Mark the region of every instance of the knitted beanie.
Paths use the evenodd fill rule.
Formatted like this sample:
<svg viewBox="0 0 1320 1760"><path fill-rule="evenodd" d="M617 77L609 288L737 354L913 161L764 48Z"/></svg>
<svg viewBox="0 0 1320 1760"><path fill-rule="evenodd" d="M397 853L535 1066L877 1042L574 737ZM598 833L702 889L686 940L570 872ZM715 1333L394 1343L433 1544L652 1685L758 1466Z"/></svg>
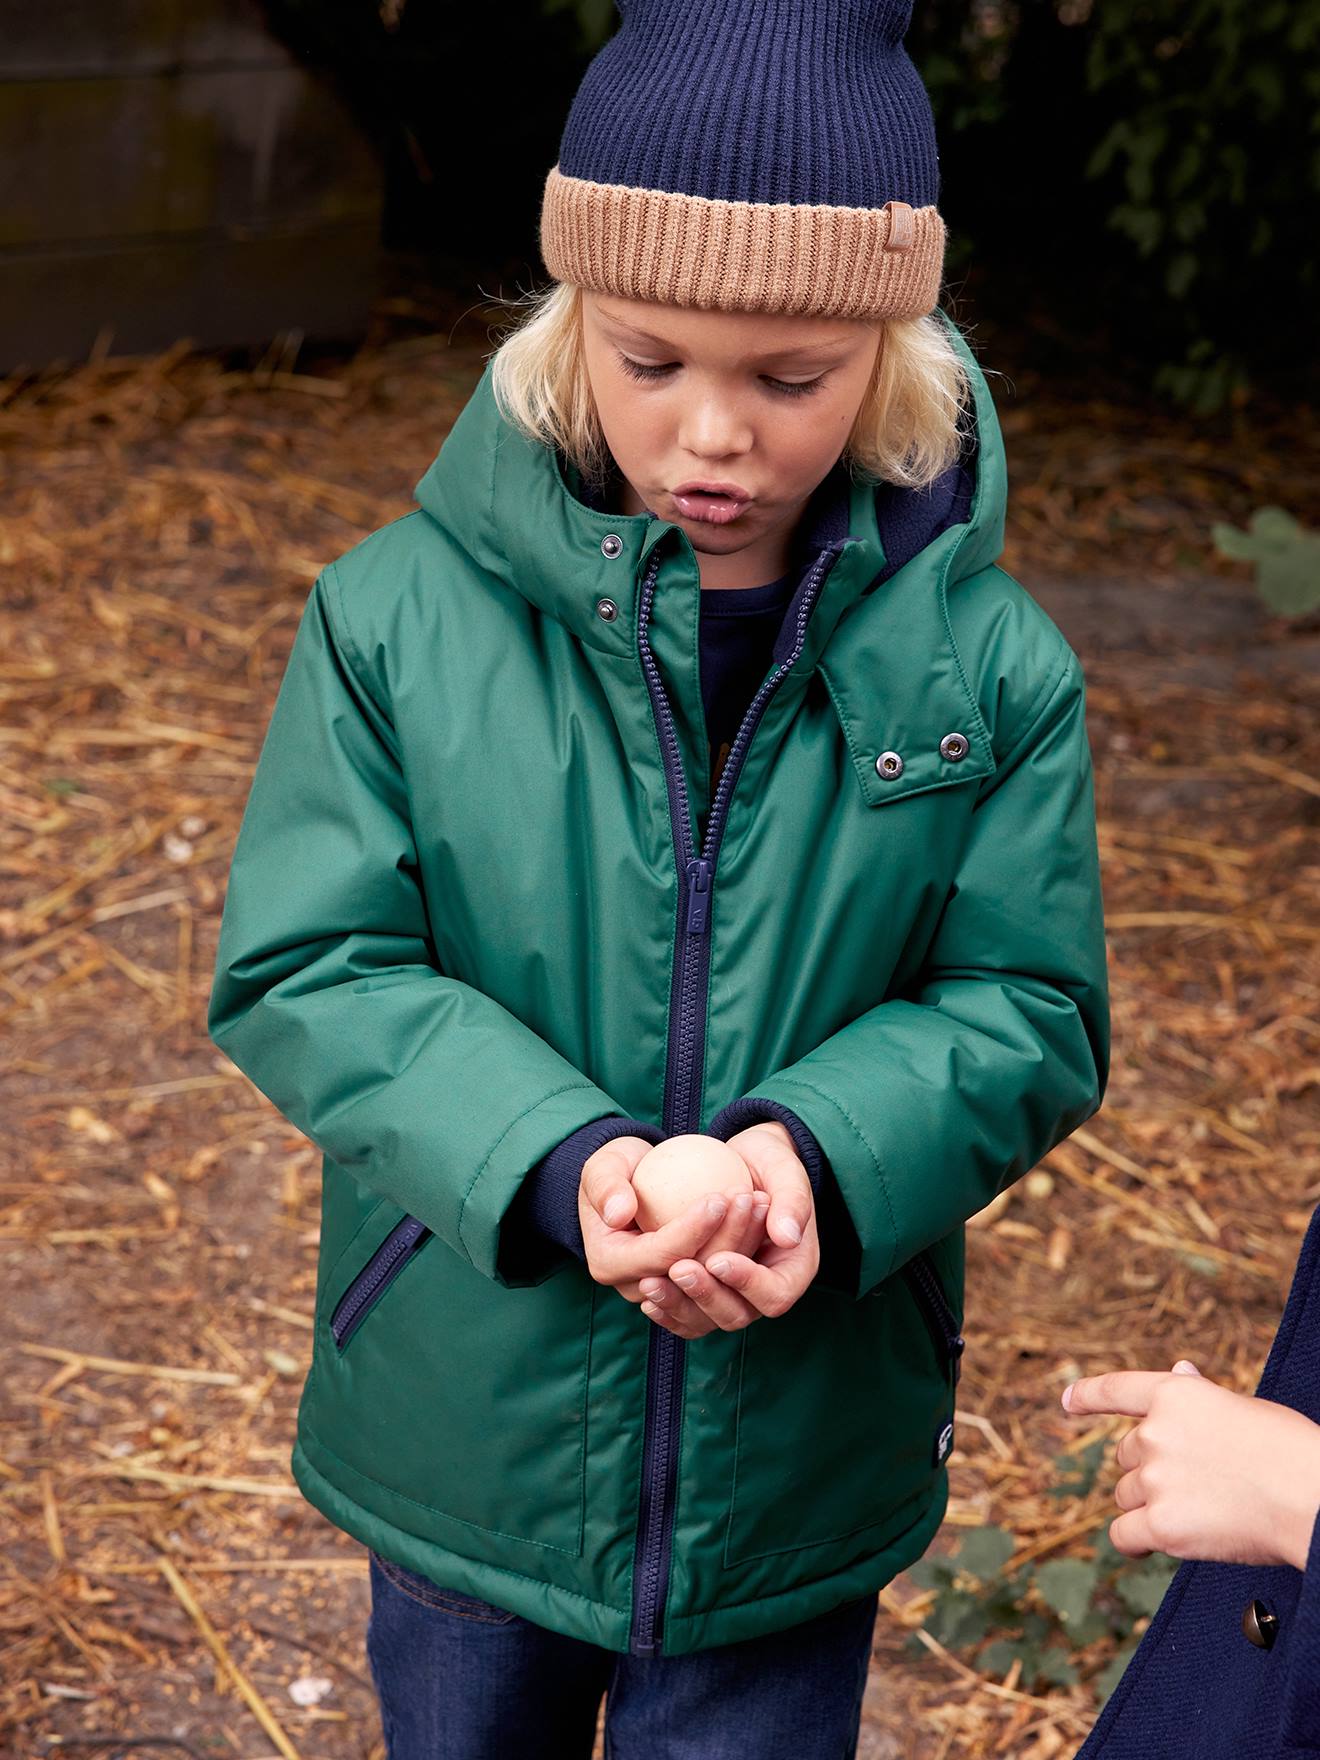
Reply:
<svg viewBox="0 0 1320 1760"><path fill-rule="evenodd" d="M539 239L546 269L561 282L647 301L730 310L874 319L915 317L932 311L938 300L947 231L937 208L938 158L929 97L903 45L913 0L616 0L622 24L591 60L572 104L543 193Z"/></svg>

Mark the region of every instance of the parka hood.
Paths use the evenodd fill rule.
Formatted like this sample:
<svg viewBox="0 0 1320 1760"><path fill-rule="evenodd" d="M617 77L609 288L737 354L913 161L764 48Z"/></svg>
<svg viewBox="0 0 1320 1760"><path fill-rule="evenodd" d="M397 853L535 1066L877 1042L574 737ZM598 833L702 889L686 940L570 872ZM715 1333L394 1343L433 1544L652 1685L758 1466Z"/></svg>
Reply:
<svg viewBox="0 0 1320 1760"><path fill-rule="evenodd" d="M625 580L635 583L652 550L660 543L693 550L681 527L649 512L633 516L597 510L575 492L558 450L528 437L504 417L496 402L489 363L415 492L419 505L460 543L479 565L500 575L593 646L614 646L614 638L595 612L598 599L609 595L629 617L636 607L620 589ZM925 491L851 480L838 465L817 488L795 542L817 550L832 542L861 546L847 594L828 591L812 612L814 652L848 606L937 542L950 581L993 563L1003 549L1007 477L1001 433L986 378L957 329L942 311L937 311L968 371L973 397L967 455ZM615 533L625 548L612 560L600 552L600 540Z"/></svg>

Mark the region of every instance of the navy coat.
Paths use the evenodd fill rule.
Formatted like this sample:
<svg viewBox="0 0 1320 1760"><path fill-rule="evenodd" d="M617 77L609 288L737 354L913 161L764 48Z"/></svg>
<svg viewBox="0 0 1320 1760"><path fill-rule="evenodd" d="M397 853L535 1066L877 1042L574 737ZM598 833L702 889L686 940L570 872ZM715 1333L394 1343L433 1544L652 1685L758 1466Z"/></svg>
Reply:
<svg viewBox="0 0 1320 1760"><path fill-rule="evenodd" d="M1316 1518L1306 1568L1186 1561L1180 1566L1128 1666L1074 1760L1311 1760L1320 1755L1320 1520ZM1308 1226L1285 1309L1255 1393L1320 1421L1320 1206Z"/></svg>

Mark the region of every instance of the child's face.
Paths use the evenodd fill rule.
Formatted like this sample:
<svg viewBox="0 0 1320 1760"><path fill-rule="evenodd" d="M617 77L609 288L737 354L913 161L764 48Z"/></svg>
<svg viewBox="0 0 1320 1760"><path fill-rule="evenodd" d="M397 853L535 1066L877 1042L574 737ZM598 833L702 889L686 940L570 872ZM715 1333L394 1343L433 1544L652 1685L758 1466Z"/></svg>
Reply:
<svg viewBox="0 0 1320 1760"><path fill-rule="evenodd" d="M652 512L682 527L698 550L717 556L763 546L791 532L811 493L838 460L869 384L880 341L880 327L856 320L727 312L640 301L587 291L582 296L584 355L604 437L626 483L624 513ZM731 522L715 523L677 505L673 491L692 480L733 484L752 498Z"/></svg>

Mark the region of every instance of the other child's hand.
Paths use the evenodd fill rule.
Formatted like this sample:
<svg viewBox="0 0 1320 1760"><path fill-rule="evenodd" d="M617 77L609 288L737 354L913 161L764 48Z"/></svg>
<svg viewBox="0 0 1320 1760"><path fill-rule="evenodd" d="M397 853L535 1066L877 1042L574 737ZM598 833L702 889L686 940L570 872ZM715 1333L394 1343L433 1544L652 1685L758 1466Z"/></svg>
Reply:
<svg viewBox="0 0 1320 1760"><path fill-rule="evenodd" d="M1185 1358L1169 1372L1117 1371L1078 1380L1063 1390L1062 1403L1071 1414L1121 1413L1140 1419L1118 1442L1115 1460L1125 1470L1114 1486L1114 1497L1123 1514L1110 1524L1113 1547L1132 1557L1145 1557L1154 1549L1182 1558L1257 1564L1290 1563L1305 1570L1320 1503L1320 1426L1290 1407L1228 1389L1204 1378Z"/></svg>

